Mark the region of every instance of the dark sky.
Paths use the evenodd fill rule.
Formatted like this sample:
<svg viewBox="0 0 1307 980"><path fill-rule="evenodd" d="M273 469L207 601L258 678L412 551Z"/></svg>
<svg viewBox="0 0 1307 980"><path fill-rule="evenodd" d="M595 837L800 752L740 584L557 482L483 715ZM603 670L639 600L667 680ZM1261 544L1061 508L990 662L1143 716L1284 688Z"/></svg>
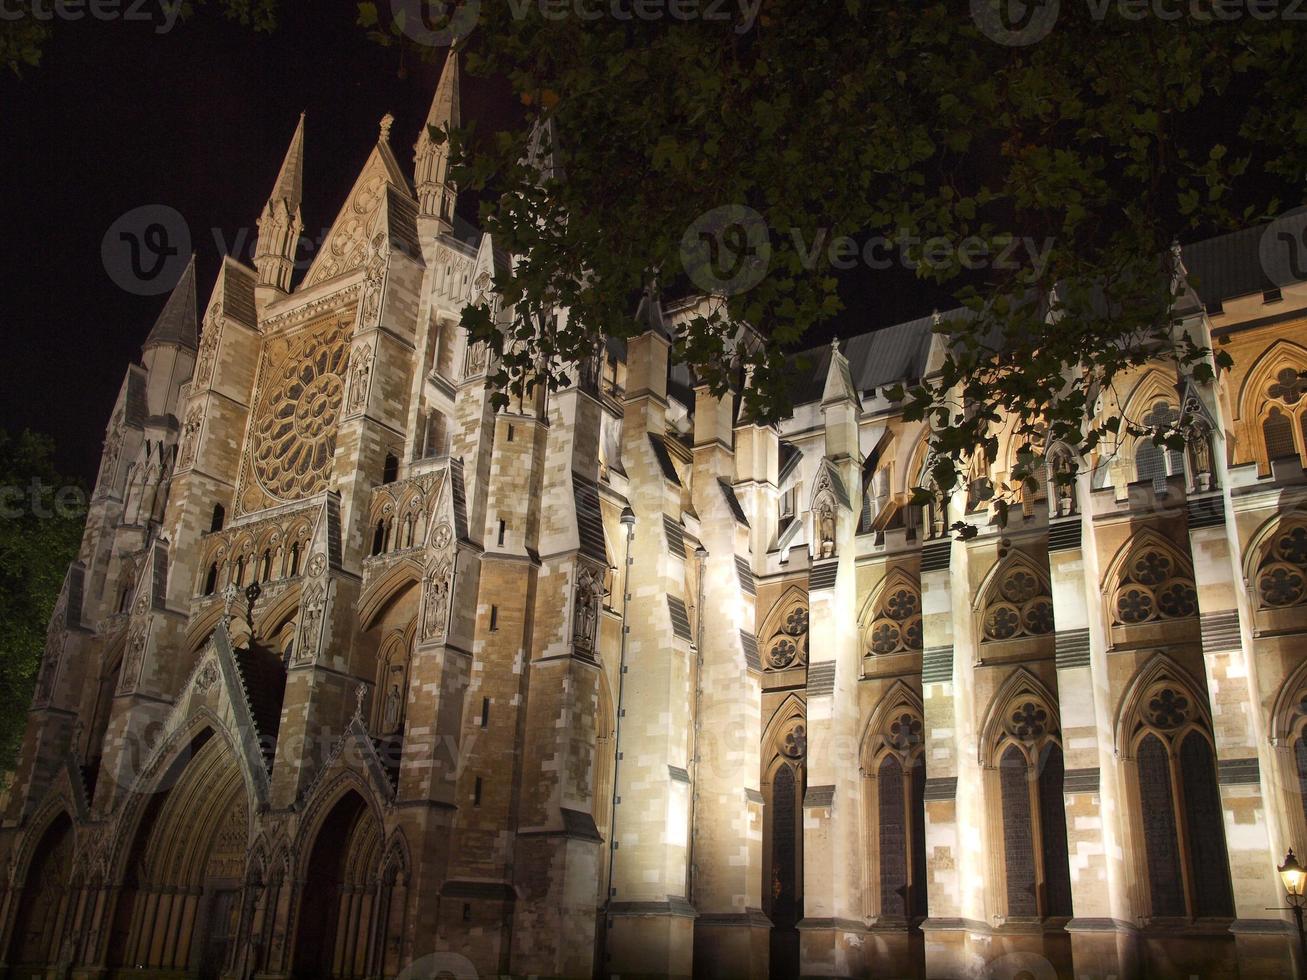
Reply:
<svg viewBox="0 0 1307 980"><path fill-rule="evenodd" d="M138 295L118 285L101 258L101 241L122 216L144 206L167 206L180 213L198 258L200 305L206 304L224 243L246 242L242 257L248 262L257 218L270 191L300 111L307 112L304 216L305 236L318 240L332 220L375 141L379 119L388 111L396 117L390 145L406 168L438 79L443 51L430 62L401 65L400 54L368 40L356 22L354 2L290 0L275 32L266 36L227 22L211 6L162 35L151 22L59 22L41 65L18 79L0 75L0 118L6 138L3 151L5 179L0 184L0 228L5 229L5 259L0 269L0 318L9 339L7 359L0 360L0 427L15 431L28 428L54 436L60 470L92 483L106 422L129 362L134 360L167 295ZM855 283L844 293L850 310L812 342L928 313L932 302L910 273L898 273L896 282ZM482 128L510 118L515 107L505 87L463 75L463 119L480 118ZM460 210L475 221L475 202L460 200Z"/></svg>
<svg viewBox="0 0 1307 980"><path fill-rule="evenodd" d="M330 224L376 139L379 119L389 110L396 118L390 144L406 168L436 85L443 57L400 71L400 55L368 40L354 21L354 3L292 1L273 35L258 35L206 9L162 36L149 23L61 22L40 66L17 80L0 76L0 111L5 179L0 184L0 228L4 228L5 256L0 271L0 309L9 355L0 362L0 427L34 429L54 436L61 470L90 482L95 473L105 425L128 363L135 358L166 296L140 296L118 287L101 260L101 239L120 216L143 205L166 205L183 214L198 259L200 302L204 305L219 264L219 241L250 240L301 110L306 112L305 236L316 239ZM504 114L504 93L464 76L463 113Z"/></svg>

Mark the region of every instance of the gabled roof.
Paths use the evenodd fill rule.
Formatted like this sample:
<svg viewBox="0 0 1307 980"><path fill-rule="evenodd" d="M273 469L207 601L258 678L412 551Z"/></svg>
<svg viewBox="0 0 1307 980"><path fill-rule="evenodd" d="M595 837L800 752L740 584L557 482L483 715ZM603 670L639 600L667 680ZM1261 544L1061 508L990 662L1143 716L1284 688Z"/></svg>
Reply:
<svg viewBox="0 0 1307 980"><path fill-rule="evenodd" d="M195 259L193 255L155 323L143 346L144 351L156 346L169 344L195 351L198 347L197 301L195 273Z"/></svg>
<svg viewBox="0 0 1307 980"><path fill-rule="evenodd" d="M933 315L917 319L860 335L841 342L840 347L849 364L849 374L855 391L863 392L906 379L924 377L932 337ZM796 356L807 360L807 370L795 378L794 401L796 405L820 401L824 395L830 366L831 346L825 345ZM958 310L945 316L959 315L964 311Z"/></svg>
<svg viewBox="0 0 1307 980"><path fill-rule="evenodd" d="M1207 305L1238 296L1260 293L1275 286L1264 270L1259 253L1261 239L1269 226L1263 224L1191 244L1182 248L1181 255L1188 281Z"/></svg>

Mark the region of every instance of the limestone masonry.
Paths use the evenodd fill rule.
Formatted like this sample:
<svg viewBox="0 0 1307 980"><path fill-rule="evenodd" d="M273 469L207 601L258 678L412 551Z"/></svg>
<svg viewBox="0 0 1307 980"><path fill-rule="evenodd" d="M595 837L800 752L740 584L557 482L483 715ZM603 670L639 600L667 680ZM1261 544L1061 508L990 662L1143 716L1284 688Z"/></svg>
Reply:
<svg viewBox="0 0 1307 980"><path fill-rule="evenodd" d="M510 260L456 216L445 147L421 135L411 174L390 150L388 119L321 251L294 284L305 154L302 119L261 220L254 268L228 258L202 307L192 267L167 302L115 404L82 546L57 605L0 834L0 971L16 977L854 976L1279 978L1293 974L1297 940L1275 869L1289 848L1307 850L1307 284L1272 289L1256 264L1259 228L1183 249L1176 330L1232 356L1210 386L1150 364L1121 379L1096 408L1153 424L1178 419L1193 439L1185 454L1133 438L1087 459L1056 443L1004 529L995 525L986 487L1008 483L1018 449L1008 427L994 463L944 504L913 507L910 488L929 482L926 432L885 395L894 382L928 377L942 359L930 317L853 338L796 362L797 410L779 426L758 424L668 360L672 335L700 301L643 302L638 338L607 344L570 387L491 410L492 353L467 339L459 313ZM450 59L429 122L458 121L458 67ZM967 542L946 529L960 519L979 529Z"/></svg>

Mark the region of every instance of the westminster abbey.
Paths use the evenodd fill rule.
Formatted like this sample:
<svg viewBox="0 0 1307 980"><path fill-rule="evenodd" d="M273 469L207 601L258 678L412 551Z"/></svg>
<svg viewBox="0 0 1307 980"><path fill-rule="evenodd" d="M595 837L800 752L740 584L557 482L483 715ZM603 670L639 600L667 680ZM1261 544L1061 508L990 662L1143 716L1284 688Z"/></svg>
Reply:
<svg viewBox="0 0 1307 980"><path fill-rule="evenodd" d="M668 358L673 335L699 304L645 298L635 339L608 343L570 387L491 408L494 352L468 340L459 316L511 259L456 215L446 146L420 136L411 169L392 152L388 118L321 250L295 282L305 161L302 119L261 218L253 265L226 258L206 300L188 269L126 373L111 417L82 545L55 607L19 759L0 814L0 974L21 978L846 977L989 978L1287 977L1302 966L1277 867L1307 836L1307 283L1273 288L1257 262L1259 228L1178 252L1176 330L1233 358L1208 384L1159 364L1135 369L1095 410L1184 428L1190 448L1171 452L1143 436L1086 459L1062 443L1046 447L1046 469L1000 528L985 495L964 489L932 510L911 503L929 465L926 434L886 392L895 382L930 377L942 358L930 316L809 352L791 419L760 425ZM459 65L451 55L430 111L433 126L459 121ZM1010 482L1017 442L1009 434L972 487Z"/></svg>

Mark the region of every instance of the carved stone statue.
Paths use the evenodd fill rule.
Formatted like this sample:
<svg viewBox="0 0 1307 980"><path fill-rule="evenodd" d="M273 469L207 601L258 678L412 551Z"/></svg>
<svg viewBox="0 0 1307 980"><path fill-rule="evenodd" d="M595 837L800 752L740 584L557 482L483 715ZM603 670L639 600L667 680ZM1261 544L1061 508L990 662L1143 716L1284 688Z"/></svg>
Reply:
<svg viewBox="0 0 1307 980"><path fill-rule="evenodd" d="M396 682L391 684L390 688L386 695L383 714L383 734L391 734L397 732L400 724L400 717L401 695L399 684Z"/></svg>
<svg viewBox="0 0 1307 980"><path fill-rule="evenodd" d="M820 558L826 559L834 557L836 544L836 520L833 504L828 500L824 500L819 508L817 517L818 535L818 554Z"/></svg>

